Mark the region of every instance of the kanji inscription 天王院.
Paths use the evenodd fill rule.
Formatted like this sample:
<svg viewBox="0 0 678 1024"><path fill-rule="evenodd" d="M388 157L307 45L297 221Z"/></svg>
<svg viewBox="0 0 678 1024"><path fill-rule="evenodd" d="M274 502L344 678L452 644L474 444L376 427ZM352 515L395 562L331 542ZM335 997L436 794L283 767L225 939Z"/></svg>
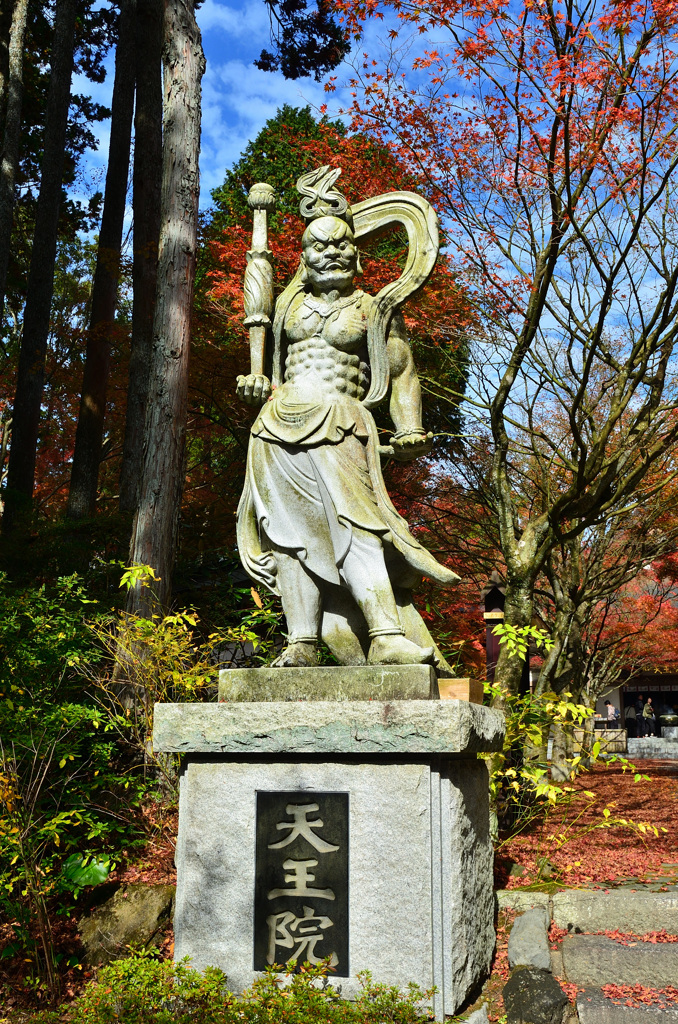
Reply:
<svg viewBox="0 0 678 1024"><path fill-rule="evenodd" d="M261 792L257 793L256 829L257 833L254 923L254 970L261 970L273 963L283 965L290 961L318 963L329 957L334 974L349 976L348 953L348 794L311 792Z"/></svg>

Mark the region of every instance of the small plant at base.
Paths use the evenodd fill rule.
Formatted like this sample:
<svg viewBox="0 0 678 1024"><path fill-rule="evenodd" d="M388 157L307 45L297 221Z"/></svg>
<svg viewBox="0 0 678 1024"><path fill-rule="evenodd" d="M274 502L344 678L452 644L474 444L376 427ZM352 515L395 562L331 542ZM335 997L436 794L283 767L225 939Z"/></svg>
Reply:
<svg viewBox="0 0 678 1024"><path fill-rule="evenodd" d="M361 990L355 1000L346 1000L328 981L328 963L295 965L292 961L284 970L272 965L238 998L228 990L226 974L216 968L208 968L203 972L192 969L186 961L175 963L158 960L152 953L138 952L126 959L115 962L102 969L96 981L90 984L76 1004L70 1024L249 1024L366 1024L418 1024L431 1019L423 1004L433 995L412 984L404 994L394 987L375 984L369 972L360 973Z"/></svg>

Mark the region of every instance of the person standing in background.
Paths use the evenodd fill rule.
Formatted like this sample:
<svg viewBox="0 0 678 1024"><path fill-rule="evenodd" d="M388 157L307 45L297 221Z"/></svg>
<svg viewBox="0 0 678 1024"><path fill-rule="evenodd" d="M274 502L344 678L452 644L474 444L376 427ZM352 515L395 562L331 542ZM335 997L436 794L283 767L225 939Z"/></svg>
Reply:
<svg viewBox="0 0 678 1024"><path fill-rule="evenodd" d="M643 716L644 708L643 697L639 694L635 702L635 707L637 727L637 736L642 738L645 734L645 722Z"/></svg>
<svg viewBox="0 0 678 1024"><path fill-rule="evenodd" d="M625 708L625 720L628 737L634 738L638 735L637 730L636 710L635 705L630 705Z"/></svg>
<svg viewBox="0 0 678 1024"><path fill-rule="evenodd" d="M615 727L620 716L618 709L607 699L605 702L608 725Z"/></svg>

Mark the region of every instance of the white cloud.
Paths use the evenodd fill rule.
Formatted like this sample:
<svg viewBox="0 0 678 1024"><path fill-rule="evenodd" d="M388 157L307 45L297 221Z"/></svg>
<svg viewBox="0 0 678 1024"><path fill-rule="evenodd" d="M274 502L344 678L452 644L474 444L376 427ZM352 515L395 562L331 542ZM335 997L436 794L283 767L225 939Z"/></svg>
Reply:
<svg viewBox="0 0 678 1024"><path fill-rule="evenodd" d="M279 74L263 72L241 60L233 60L218 64L209 64L203 83L203 110L201 164L201 206L209 206L209 191L223 182L225 170L238 159L248 142L255 137L267 121L285 104L298 107L309 105L316 111L325 101L326 95L321 84L311 80L287 81Z"/></svg>
<svg viewBox="0 0 678 1024"><path fill-rule="evenodd" d="M206 0L197 12L207 64L202 86L201 208L211 205L210 191L223 182L225 171L237 160L249 141L255 138L266 122L285 104L298 107L309 105L315 113L328 98L321 84L311 79L285 80L281 74L261 71L252 63L270 42L270 24L264 0L245 0L238 6L215 0ZM110 121L90 126L99 148L86 154L81 171L79 191L86 193L102 187L108 156ZM74 91L89 95L98 102L110 108L114 74L114 52L110 51L105 60L107 74L104 83L92 83L83 76L76 76L73 83ZM347 92L340 90L330 96L333 112L351 102ZM350 76L346 66L335 71L341 82Z"/></svg>
<svg viewBox="0 0 678 1024"><path fill-rule="evenodd" d="M234 8L214 0L205 0L204 4L196 13L198 24L205 37L209 33L222 31L235 38L246 38L256 44L261 39L260 45L265 45L269 34L269 21L264 3L259 0L253 0L238 8Z"/></svg>

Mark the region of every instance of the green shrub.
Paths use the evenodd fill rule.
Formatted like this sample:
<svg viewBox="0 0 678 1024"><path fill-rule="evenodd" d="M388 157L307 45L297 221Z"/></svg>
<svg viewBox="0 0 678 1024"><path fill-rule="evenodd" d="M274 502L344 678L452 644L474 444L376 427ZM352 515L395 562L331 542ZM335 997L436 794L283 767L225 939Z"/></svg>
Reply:
<svg viewBox="0 0 678 1024"><path fill-rule="evenodd" d="M102 656L85 621L93 606L77 576L60 579L52 586L16 587L0 573L0 916L12 925L14 937L3 949L3 956L15 955L31 965L25 980L29 988L46 989L51 1000L59 995L58 956L53 944L52 913L68 913L80 887L106 878L115 858L144 839L135 814L148 786L133 772L109 721L83 684L82 667L95 664Z"/></svg>
<svg viewBox="0 0 678 1024"><path fill-rule="evenodd" d="M327 981L328 964L314 966L305 963L298 972L289 971L282 980L271 968L239 998L228 991L226 974L216 968L209 968L202 973L190 967L187 962L173 963L159 960L151 954L140 952L101 969L97 980L89 985L77 1004L72 1019L72 1024L220 1024L376 1024L413 1024L431 1019L421 1004L432 995L412 985L404 995L395 988L375 984L367 971L361 977L362 992L354 1002L343 999Z"/></svg>

